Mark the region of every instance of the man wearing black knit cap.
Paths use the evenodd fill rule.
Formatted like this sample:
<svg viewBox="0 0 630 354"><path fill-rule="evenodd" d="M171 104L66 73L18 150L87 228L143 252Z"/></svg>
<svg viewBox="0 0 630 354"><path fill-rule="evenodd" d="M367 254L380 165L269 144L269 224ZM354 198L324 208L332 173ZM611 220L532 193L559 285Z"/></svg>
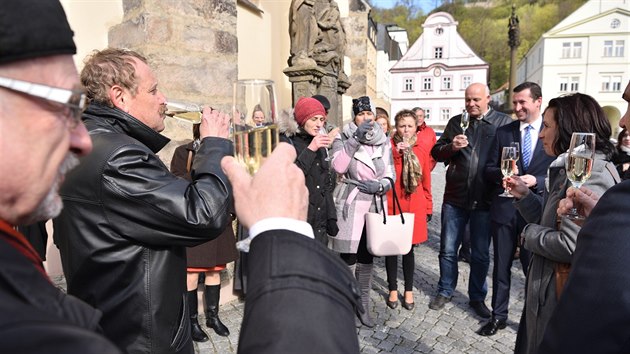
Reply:
<svg viewBox="0 0 630 354"><path fill-rule="evenodd" d="M72 33L60 3L56 0L3 0L0 17L0 161L0 285L0 348L7 353L119 353L118 349L100 334L99 322L101 313L83 302L62 292L52 284L44 269L40 258L22 234L14 230L15 225L26 224L55 217L63 207L57 190L67 171L77 164L77 158L91 152L92 144L80 117L85 101L85 96L79 85L77 71L71 56L76 52Z"/></svg>

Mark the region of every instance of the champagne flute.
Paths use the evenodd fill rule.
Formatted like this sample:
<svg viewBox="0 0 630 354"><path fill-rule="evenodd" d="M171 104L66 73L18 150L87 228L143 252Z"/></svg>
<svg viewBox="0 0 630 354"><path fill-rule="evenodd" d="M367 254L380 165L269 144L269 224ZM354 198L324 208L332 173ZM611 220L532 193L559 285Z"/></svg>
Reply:
<svg viewBox="0 0 630 354"><path fill-rule="evenodd" d="M249 174L254 175L265 160L271 153L279 141L279 133L277 127L277 113L276 94L274 82L270 80L249 79L236 81L233 86L233 108L234 118L232 130L232 137L234 145L234 152L236 161L245 167ZM252 237L248 237L236 243L237 248L243 252L248 252ZM254 111L258 112L262 111L264 115L264 121L262 127L254 123L252 115Z"/></svg>
<svg viewBox="0 0 630 354"><path fill-rule="evenodd" d="M325 136L329 136L329 135L325 127L323 125L319 130L319 135ZM331 157L329 153L329 146L326 146L325 148L326 156L324 160L326 161L330 161L331 159Z"/></svg>
<svg viewBox="0 0 630 354"><path fill-rule="evenodd" d="M514 147L516 151L516 161L518 161L520 157L520 146L519 142L511 142L510 145L510 147Z"/></svg>
<svg viewBox="0 0 630 354"><path fill-rule="evenodd" d="M506 178L512 176L516 170L516 162L518 158L516 147L511 146L507 147L503 147L501 161L501 171L505 179ZM503 193L498 196L502 197L513 198L513 196L506 187Z"/></svg>
<svg viewBox="0 0 630 354"><path fill-rule="evenodd" d="M577 132L572 134L572 136L568 155L566 161L567 178L571 181L573 188L579 188L590 178L592 169L595 152L596 137L594 133L585 133ZM585 218L578 214L576 206L565 215L570 219L577 220L582 220Z"/></svg>
<svg viewBox="0 0 630 354"><path fill-rule="evenodd" d="M202 113L202 109L199 105L179 100L168 100L166 103L166 108L165 115L169 117L175 118L180 120L195 124L201 123Z"/></svg>
<svg viewBox="0 0 630 354"><path fill-rule="evenodd" d="M464 109L461 115L460 124L460 125L463 131L463 134L465 134L465 132L469 126L470 121L470 117L469 113L465 110Z"/></svg>

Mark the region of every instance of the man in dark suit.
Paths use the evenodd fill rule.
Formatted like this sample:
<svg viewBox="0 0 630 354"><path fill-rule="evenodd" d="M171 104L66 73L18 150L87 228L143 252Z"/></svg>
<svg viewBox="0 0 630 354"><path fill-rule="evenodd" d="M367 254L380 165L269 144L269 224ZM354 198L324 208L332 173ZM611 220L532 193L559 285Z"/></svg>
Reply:
<svg viewBox="0 0 630 354"><path fill-rule="evenodd" d="M539 354L588 353L630 353L630 292L628 291L630 282L630 216L629 218L630 181L625 181L611 188L599 199L586 188L575 189L570 187L565 198L559 204L558 213L563 216L575 203L578 209L587 219L580 231L572 263L570 275L558 304L547 326L544 337L538 350ZM620 121L619 126L630 128L630 83L629 81L622 98L629 104L628 109Z"/></svg>
<svg viewBox="0 0 630 354"><path fill-rule="evenodd" d="M249 280L247 297L238 348L238 353L358 353L359 349L354 320L359 293L356 281L343 261L320 243L315 241L311 226L307 223L308 195L302 171L294 164L296 153L294 147L281 142L253 178L231 157L223 157L222 166L233 187L235 207L240 222L249 229L250 236L255 237L251 244L248 259Z"/></svg>
<svg viewBox="0 0 630 354"><path fill-rule="evenodd" d="M503 176L501 172L501 156L503 147L509 147L511 143L518 142L520 146L517 164L518 173L532 191L541 195L544 191L544 181L548 167L554 158L549 156L543 151L542 144L538 143L538 136L542 123L541 107L542 95L540 86L531 82L525 82L515 87L513 99L514 110L518 120L497 129L493 147L490 151L485 171L485 178L494 185L494 196L490 210L494 255L492 309L492 318L478 331L478 335L487 336L495 335L498 330L505 328L508 314L509 295L511 284L511 267L518 244L519 236L526 223L522 217L512 205L512 198L499 195L503 191L502 182ZM520 258L524 273L528 268L530 253L521 247Z"/></svg>

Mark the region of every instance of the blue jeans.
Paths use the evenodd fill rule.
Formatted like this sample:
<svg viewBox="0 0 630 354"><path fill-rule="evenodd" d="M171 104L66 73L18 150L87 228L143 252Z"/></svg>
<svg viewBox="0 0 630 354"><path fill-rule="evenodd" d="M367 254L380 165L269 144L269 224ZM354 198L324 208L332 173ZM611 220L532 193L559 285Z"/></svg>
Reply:
<svg viewBox="0 0 630 354"><path fill-rule="evenodd" d="M458 268L457 251L462 241L466 224L470 221L471 254L470 265L470 272L468 293L470 301L484 301L487 294L487 283L486 278L489 267L489 247L491 238L490 231L490 222L489 211L469 210L443 203L441 221L440 250L439 254L440 276L438 287L438 294L450 298L457 286L458 274Z"/></svg>

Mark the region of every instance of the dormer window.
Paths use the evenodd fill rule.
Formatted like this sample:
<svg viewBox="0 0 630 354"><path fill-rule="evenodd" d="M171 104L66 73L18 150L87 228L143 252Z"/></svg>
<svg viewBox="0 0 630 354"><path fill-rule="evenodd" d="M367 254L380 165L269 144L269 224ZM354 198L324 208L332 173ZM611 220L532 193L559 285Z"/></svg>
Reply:
<svg viewBox="0 0 630 354"><path fill-rule="evenodd" d="M443 56L443 48L441 47L436 47L434 51L434 58L437 59L441 59Z"/></svg>

